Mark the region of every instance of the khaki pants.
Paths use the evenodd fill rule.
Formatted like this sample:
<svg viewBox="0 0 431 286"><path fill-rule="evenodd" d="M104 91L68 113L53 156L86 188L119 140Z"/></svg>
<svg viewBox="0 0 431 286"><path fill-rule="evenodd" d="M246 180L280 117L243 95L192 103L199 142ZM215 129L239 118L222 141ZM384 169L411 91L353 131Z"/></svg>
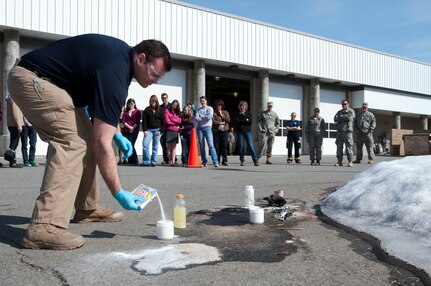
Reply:
<svg viewBox="0 0 431 286"><path fill-rule="evenodd" d="M82 108L75 108L73 104L72 99L68 93L45 79L38 78L36 74L19 66L14 66L9 74L8 87L11 96L26 117L36 129L41 139L49 144L46 165L40 193L36 201L32 217L32 223L49 223L60 227L67 228L74 208L78 210L92 210L97 208L99 198L98 173L91 141L92 125Z"/></svg>
<svg viewBox="0 0 431 286"><path fill-rule="evenodd" d="M272 149L275 137L275 135L270 133L265 132L260 132L259 139L258 156L259 158L264 156L266 151L266 155L268 158L272 156Z"/></svg>

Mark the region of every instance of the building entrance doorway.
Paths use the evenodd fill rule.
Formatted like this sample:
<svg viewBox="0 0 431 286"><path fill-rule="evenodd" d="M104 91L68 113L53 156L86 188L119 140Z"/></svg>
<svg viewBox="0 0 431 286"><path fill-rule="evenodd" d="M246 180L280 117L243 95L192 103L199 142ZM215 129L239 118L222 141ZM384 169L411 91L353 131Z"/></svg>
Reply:
<svg viewBox="0 0 431 286"><path fill-rule="evenodd" d="M214 103L219 99L223 100L225 105L225 110L228 111L231 119L230 126L236 129L236 116L238 112L238 106L241 101L247 101L250 107L250 81L241 79L217 76L211 75L206 75L206 94L209 105L215 109ZM234 151L235 156L238 151Z"/></svg>
<svg viewBox="0 0 431 286"><path fill-rule="evenodd" d="M236 127L235 121L235 117L238 111L238 106L240 101L247 101L250 106L250 81L241 79L229 78L216 76L206 75L206 93L208 104L214 108L214 102L219 99L223 100L225 104L225 109L229 112L232 122L232 127Z"/></svg>

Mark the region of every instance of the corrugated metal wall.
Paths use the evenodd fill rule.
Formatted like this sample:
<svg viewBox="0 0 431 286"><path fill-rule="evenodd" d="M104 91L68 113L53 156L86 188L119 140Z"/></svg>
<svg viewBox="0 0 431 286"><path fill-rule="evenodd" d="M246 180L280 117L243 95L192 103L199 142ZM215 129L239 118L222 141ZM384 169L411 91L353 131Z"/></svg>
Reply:
<svg viewBox="0 0 431 286"><path fill-rule="evenodd" d="M292 31L213 11L208 11L174 1L147 0L0 0L0 25L22 29L69 36L91 32L111 35L122 39L132 45L147 37L163 40L174 54L234 63L290 73L295 73L328 79L431 95L431 65L417 62L353 46Z"/></svg>

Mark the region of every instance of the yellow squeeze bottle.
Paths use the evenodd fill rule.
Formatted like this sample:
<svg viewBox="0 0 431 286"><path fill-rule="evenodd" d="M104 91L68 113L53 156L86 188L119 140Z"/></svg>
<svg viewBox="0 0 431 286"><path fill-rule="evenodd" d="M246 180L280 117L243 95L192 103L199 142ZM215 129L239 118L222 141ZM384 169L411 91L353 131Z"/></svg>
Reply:
<svg viewBox="0 0 431 286"><path fill-rule="evenodd" d="M183 194L177 194L176 197L176 202L174 210L174 227L177 228L186 228L186 205Z"/></svg>

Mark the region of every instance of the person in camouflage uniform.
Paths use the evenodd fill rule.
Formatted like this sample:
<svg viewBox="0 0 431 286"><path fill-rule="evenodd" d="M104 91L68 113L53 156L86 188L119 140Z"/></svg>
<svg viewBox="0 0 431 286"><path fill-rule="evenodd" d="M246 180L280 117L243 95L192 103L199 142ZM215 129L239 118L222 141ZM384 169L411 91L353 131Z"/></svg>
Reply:
<svg viewBox="0 0 431 286"><path fill-rule="evenodd" d="M342 166L344 144L347 150L348 168L353 166L353 152L352 148L353 142L353 138L352 134L353 130L353 122L355 118L355 114L354 110L350 108L347 100L342 100L342 109L338 111L334 117L334 122L336 123L337 131L336 139L337 151L337 162L334 166Z"/></svg>
<svg viewBox="0 0 431 286"><path fill-rule="evenodd" d="M273 102L267 102L267 109L260 114L257 119L257 125L260 131L259 140L258 156L259 158L263 156L266 148L266 155L267 157L266 164L273 164L270 160L272 153L272 147L274 142L275 136L279 129L280 125L280 121L277 113L272 110L273 106Z"/></svg>
<svg viewBox="0 0 431 286"><path fill-rule="evenodd" d="M322 155L322 151L321 147L323 143L323 138L326 131L326 124L324 119L319 115L320 111L319 107L314 109L314 114L309 120L306 126L305 135L306 133L306 139L309 145L310 149L310 159L311 165L320 165L321 155Z"/></svg>
<svg viewBox="0 0 431 286"><path fill-rule="evenodd" d="M361 114L356 117L354 123L354 130L357 131L357 137L356 141L357 147L357 153L356 160L352 163L360 163L363 157L363 148L364 142L366 147L368 155L368 164L372 164L374 160L375 155L374 154L373 145L374 147L373 131L376 126L376 121L375 117L372 113L368 111L368 103L364 102L362 106Z"/></svg>

